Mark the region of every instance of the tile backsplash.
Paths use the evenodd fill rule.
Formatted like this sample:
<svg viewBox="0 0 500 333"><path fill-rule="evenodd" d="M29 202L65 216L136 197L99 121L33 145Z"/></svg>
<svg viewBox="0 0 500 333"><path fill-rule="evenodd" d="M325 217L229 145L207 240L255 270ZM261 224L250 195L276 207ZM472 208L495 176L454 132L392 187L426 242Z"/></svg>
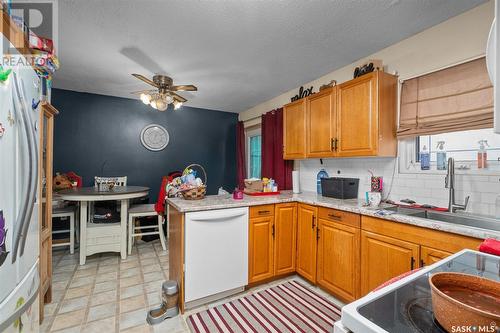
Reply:
<svg viewBox="0 0 500 333"><path fill-rule="evenodd" d="M365 192L370 190L370 170L377 176L383 176L384 184L383 197L393 200L398 200L409 198L421 203L425 203L446 208L448 204L448 191L445 187L445 176L436 174L414 174L398 173L397 158L348 158L346 159L323 159L323 164L317 159L297 161L300 178L300 187L302 191L316 191L316 176L319 170L323 168L328 172L329 176L348 177L359 178L359 197L363 199ZM500 176L476 175L463 175L457 174L455 180L455 193L457 203L462 204L466 195L471 196L467 212L486 215L496 215L496 199L500 192ZM391 190L391 180L393 182Z"/></svg>

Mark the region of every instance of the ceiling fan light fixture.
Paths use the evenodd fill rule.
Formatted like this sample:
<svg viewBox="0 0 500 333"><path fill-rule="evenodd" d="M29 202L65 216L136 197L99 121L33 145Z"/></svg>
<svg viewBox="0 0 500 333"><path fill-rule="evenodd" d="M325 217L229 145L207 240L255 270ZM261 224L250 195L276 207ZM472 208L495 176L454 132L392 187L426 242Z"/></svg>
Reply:
<svg viewBox="0 0 500 333"><path fill-rule="evenodd" d="M178 101L174 101L173 103L174 107L174 110L177 110L181 108L183 104L183 103Z"/></svg>
<svg viewBox="0 0 500 333"><path fill-rule="evenodd" d="M150 104L151 107L155 109L158 109L157 104L157 99L153 99Z"/></svg>
<svg viewBox="0 0 500 333"><path fill-rule="evenodd" d="M156 109L160 111L164 111L168 108L168 104L170 103L166 103L164 99L160 98L157 100L156 101Z"/></svg>
<svg viewBox="0 0 500 333"><path fill-rule="evenodd" d="M152 97L150 94L145 93L141 93L140 96L141 101L145 104L147 105L151 103Z"/></svg>
<svg viewBox="0 0 500 333"><path fill-rule="evenodd" d="M167 104L169 104L173 102L174 101L173 97L169 95L165 95L164 99Z"/></svg>
<svg viewBox="0 0 500 333"><path fill-rule="evenodd" d="M183 103L187 101L187 99L177 94L177 92L188 91L197 91L197 87L193 85L174 85L172 78L165 75L157 74L153 76L152 80L140 74L131 74L136 78L156 88L152 90L144 90L133 93L135 94L139 94L141 100L144 104L149 105L156 110L163 111L167 110L169 105L173 103L173 109L177 110L182 107Z"/></svg>

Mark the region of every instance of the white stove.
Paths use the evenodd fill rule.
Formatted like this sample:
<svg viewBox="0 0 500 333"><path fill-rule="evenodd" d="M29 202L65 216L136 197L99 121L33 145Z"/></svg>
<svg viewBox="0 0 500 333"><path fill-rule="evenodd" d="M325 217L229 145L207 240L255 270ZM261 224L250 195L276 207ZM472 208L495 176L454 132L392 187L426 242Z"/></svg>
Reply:
<svg viewBox="0 0 500 333"><path fill-rule="evenodd" d="M444 271L465 273L479 276L494 280L500 281L500 257L469 250L464 250L453 255L379 290L371 293L364 297L343 307L341 320L334 325L334 333L344 333L348 332L361 333L375 333L390 332L399 333L403 332L428 333L439 333L446 332L435 319L433 315L430 287L428 280L431 274Z"/></svg>

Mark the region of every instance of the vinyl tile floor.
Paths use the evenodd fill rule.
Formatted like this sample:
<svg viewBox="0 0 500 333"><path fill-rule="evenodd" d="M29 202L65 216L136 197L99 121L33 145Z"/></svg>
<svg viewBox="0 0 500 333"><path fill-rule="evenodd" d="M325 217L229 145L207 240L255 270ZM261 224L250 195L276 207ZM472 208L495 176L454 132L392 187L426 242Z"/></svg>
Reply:
<svg viewBox="0 0 500 333"><path fill-rule="evenodd" d="M44 306L45 316L40 332L57 332L61 333L86 332L92 333L125 332L147 332L190 333L185 319L191 314L270 287L291 279L297 279L314 291L326 297L340 306L343 304L322 290L313 286L298 276L294 276L257 286L244 292L195 309L189 310L182 315L166 320L160 324L151 326L146 323L146 315L148 310L160 304L161 283L169 277L168 266L168 251L163 250L159 241L143 242L134 247L131 255L122 261L118 253L107 253L87 257L86 264L81 267L78 262L78 250L72 255L66 250L53 250L53 287L52 302Z"/></svg>

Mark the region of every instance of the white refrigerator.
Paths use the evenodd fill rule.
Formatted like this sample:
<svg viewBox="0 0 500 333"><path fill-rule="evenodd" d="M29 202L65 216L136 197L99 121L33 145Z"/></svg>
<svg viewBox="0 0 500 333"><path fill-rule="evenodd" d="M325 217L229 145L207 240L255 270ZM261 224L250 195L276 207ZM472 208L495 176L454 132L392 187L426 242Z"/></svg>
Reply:
<svg viewBox="0 0 500 333"><path fill-rule="evenodd" d="M38 126L40 111L35 105L41 98L39 78L30 66L4 66L2 70L13 69L6 82L0 82L0 277L0 332L39 332L38 321L39 260L38 177L39 140Z"/></svg>

